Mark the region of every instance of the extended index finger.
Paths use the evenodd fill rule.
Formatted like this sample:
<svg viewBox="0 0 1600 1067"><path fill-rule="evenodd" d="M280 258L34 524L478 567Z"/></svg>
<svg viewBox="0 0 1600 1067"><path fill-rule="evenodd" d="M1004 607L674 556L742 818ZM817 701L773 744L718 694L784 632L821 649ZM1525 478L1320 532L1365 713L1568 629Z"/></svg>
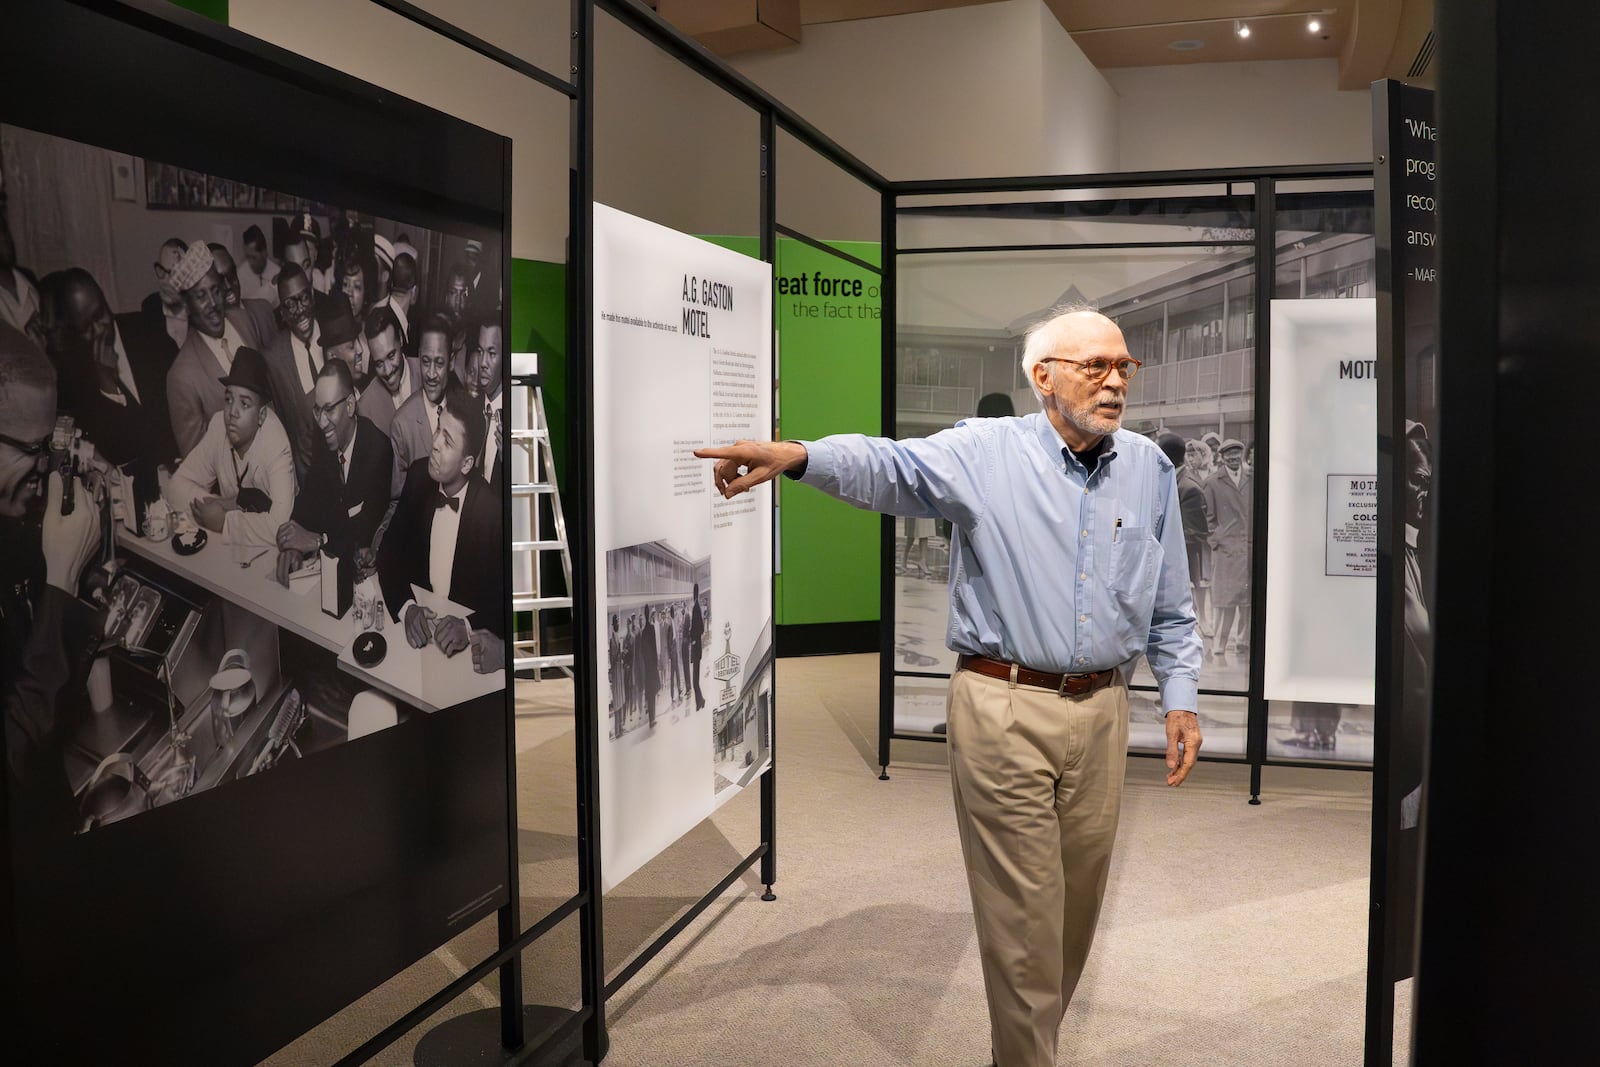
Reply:
<svg viewBox="0 0 1600 1067"><path fill-rule="evenodd" d="M693 453L697 458L708 459L721 459L738 458L746 454L746 450L738 445L733 446L720 446L695 449Z"/></svg>

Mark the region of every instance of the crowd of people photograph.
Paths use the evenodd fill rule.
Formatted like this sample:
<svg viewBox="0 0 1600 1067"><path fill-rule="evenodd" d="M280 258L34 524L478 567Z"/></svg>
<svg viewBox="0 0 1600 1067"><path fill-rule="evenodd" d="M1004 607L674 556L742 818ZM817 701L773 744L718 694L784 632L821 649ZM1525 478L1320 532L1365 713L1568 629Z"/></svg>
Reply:
<svg viewBox="0 0 1600 1067"><path fill-rule="evenodd" d="M505 350L498 246L321 204L284 215L232 213L222 225L208 204L128 203L102 178L112 153L12 127L0 127L0 408L4 408L3 512L8 624L37 606L41 550L48 561L63 496L78 488L93 502L115 484L119 506L86 532L62 591L101 610L83 647L66 649L74 660L129 641L132 604L113 611L114 591L92 589L95 572L127 561L104 550L112 536L163 543L170 532L179 555L208 540L229 547L241 568L264 557L284 588L325 559L341 561L378 586L395 641L469 659L480 675L503 671L507 638L502 551L509 434L501 382ZM6 701L11 778L39 776L38 752L50 778L91 705L112 703L68 682L45 698ZM289 680L322 698L314 712L344 720L356 690L295 676ZM26 674L30 631L7 625L6 662ZM332 653L319 649L304 670L338 680ZM63 448L77 456L81 479L53 474ZM142 293L127 265L141 256L148 265ZM170 173L145 160L148 189ZM296 657L285 631L284 674ZM249 595L225 595L249 611ZM271 203L308 203L280 194ZM438 596L420 604L417 588Z"/></svg>

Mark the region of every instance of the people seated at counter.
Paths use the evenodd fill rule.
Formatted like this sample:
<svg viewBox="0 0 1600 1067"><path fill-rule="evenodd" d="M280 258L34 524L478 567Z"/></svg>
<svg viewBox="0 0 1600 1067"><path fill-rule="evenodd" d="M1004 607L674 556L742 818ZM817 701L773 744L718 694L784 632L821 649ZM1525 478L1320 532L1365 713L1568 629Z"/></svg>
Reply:
<svg viewBox="0 0 1600 1067"><path fill-rule="evenodd" d="M411 465L429 454L438 425L438 416L447 384L451 381L451 326L445 317L434 315L421 325L418 340L418 355L413 367L418 388L405 399L396 412L389 431L395 457L391 493L395 497L399 496Z"/></svg>
<svg viewBox="0 0 1600 1067"><path fill-rule="evenodd" d="M275 542L280 552L276 573L279 581L287 586L291 574L321 548L341 560L360 549L371 547L389 504L393 458L389 438L356 412L355 386L348 364L340 359L329 359L320 370L313 396L313 412L322 437L322 446L287 522L276 530Z"/></svg>
<svg viewBox="0 0 1600 1067"><path fill-rule="evenodd" d="M167 497L174 508L192 514L199 526L218 534L229 544L274 546L278 529L287 521L295 503L295 473L288 437L271 407L272 388L264 358L255 348L241 347L233 354L230 372L219 380L224 390L224 409L212 416L204 435L179 466L170 483Z"/></svg>
<svg viewBox="0 0 1600 1067"><path fill-rule="evenodd" d="M397 410L417 388L418 378L414 361L406 356L402 346L404 338L399 321L390 306L377 306L366 315L363 331L372 371L372 380L362 393L359 407L361 412L386 434L390 434Z"/></svg>
<svg viewBox="0 0 1600 1067"><path fill-rule="evenodd" d="M231 370L235 352L246 346L260 351L272 338L263 334L263 324L247 308L227 308L225 290L211 252L203 241L192 243L167 278L173 288L182 294L188 309L190 330L167 377L167 396L173 434L181 454L186 456L201 441L213 416L222 410L223 392L221 378Z"/></svg>
<svg viewBox="0 0 1600 1067"><path fill-rule="evenodd" d="M474 666L481 674L503 667L504 590L498 568L483 565L483 550L501 538L502 515L498 496L475 472L485 432L480 403L454 382L446 387L429 455L410 466L393 518L379 548L378 569L384 600L392 617L403 625L407 642L416 649L432 643L449 657L471 648ZM441 594L470 612L468 618L439 614L414 600L412 586Z"/></svg>

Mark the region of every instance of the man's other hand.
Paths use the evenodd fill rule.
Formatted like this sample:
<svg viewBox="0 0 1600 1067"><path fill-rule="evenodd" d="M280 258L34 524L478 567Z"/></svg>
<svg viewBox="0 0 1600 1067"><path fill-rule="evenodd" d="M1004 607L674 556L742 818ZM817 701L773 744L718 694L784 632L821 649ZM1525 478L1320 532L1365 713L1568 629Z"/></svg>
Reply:
<svg viewBox="0 0 1600 1067"><path fill-rule="evenodd" d="M1168 785L1175 787L1181 785L1195 765L1202 740L1197 715L1191 711L1172 710L1165 717L1167 741L1166 764L1169 771L1166 780ZM1180 744L1182 749L1180 760Z"/></svg>
<svg viewBox="0 0 1600 1067"><path fill-rule="evenodd" d="M696 449L694 455L699 458L716 460L713 469L714 482L717 489L725 498L731 498L771 480L786 471L799 468L808 457L804 445L797 442L764 442L741 440L730 446Z"/></svg>

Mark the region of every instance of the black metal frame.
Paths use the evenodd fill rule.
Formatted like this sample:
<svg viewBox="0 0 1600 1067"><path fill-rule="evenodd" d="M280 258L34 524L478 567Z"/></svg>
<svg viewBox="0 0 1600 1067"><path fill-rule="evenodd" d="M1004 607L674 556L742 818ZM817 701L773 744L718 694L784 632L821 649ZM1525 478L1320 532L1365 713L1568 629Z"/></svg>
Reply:
<svg viewBox="0 0 1600 1067"><path fill-rule="evenodd" d="M1247 168L895 182L885 192L883 222L884 265L883 420L886 433L895 425L896 319L890 281L899 255L1231 246L1255 249L1255 301L1258 310L1254 352L1256 468L1265 471L1270 463L1270 328L1266 311L1271 304L1275 270L1276 184L1285 181L1374 177L1371 162L1280 167ZM1254 239L1210 242L1123 242L922 247L899 250L895 243L900 197L933 195L955 197L997 193L1204 185L1248 185L1254 187ZM897 677L946 677L939 674L894 669L894 519L885 515L882 526L881 560L879 713L879 779L887 781L893 740L946 743L944 735L898 731L894 729L893 688ZM1248 701L1245 756L1202 756L1208 762L1242 764L1250 766L1249 804L1260 805L1262 768L1266 766L1304 767L1372 772L1372 765L1331 761L1275 759L1267 754L1268 702L1264 695L1264 659L1252 654L1246 690L1204 690L1201 695L1242 697ZM1267 552L1258 549L1251 554L1251 643L1254 650L1263 648L1266 635L1265 602ZM1252 544L1264 548L1268 535L1268 478L1256 478L1252 508ZM994 204L963 205L957 202L938 205L942 213L960 213L965 205L977 210L993 209ZM926 214L931 206L924 204L905 209L904 214ZM1161 754L1130 749L1129 756L1146 757Z"/></svg>

